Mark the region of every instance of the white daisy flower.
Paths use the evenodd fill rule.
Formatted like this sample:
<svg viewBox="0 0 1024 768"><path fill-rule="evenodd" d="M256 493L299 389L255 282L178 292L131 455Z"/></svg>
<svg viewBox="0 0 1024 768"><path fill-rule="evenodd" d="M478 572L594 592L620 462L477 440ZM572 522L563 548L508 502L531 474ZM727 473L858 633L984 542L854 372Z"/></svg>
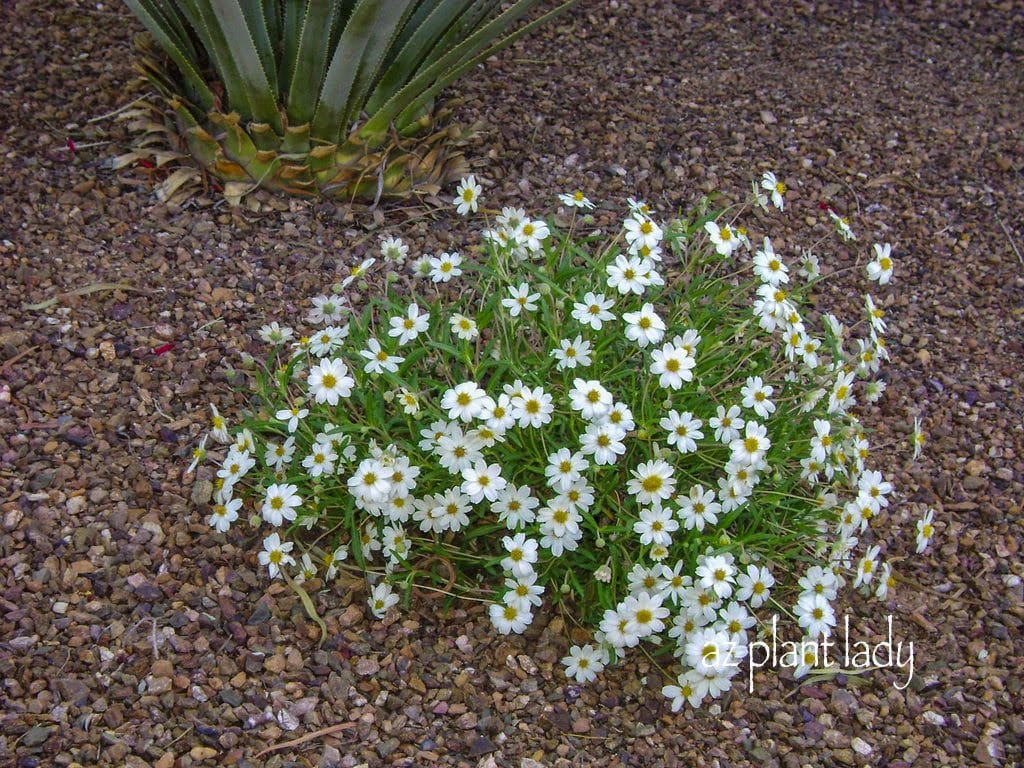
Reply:
<svg viewBox="0 0 1024 768"><path fill-rule="evenodd" d="M518 533L512 536L503 537L502 544L507 554L501 561L502 568L517 578L525 576L533 572L533 565L537 562L538 554L538 545L536 541L528 538L522 533Z"/></svg>
<svg viewBox="0 0 1024 768"><path fill-rule="evenodd" d="M710 221L705 224L705 230L708 234L711 242L715 247L717 253L722 256L727 257L733 253L737 248L741 246L742 242L735 231L727 225L720 227L716 222Z"/></svg>
<svg viewBox="0 0 1024 768"><path fill-rule="evenodd" d="M220 533L226 533L230 528L232 523L238 519L238 512L242 505L242 499L227 499L214 504L211 511L211 514L207 520L208 524Z"/></svg>
<svg viewBox="0 0 1024 768"><path fill-rule="evenodd" d="M582 646L575 645L571 647L568 655L562 658L561 662L565 667L565 672L567 676L581 683L592 682L605 667L601 653L589 644Z"/></svg>
<svg viewBox="0 0 1024 768"><path fill-rule="evenodd" d="M769 598L771 589L775 583L775 579L767 567L750 564L745 572L741 572L737 578L737 590L735 596L736 600L746 602L753 608L760 608Z"/></svg>
<svg viewBox="0 0 1024 768"><path fill-rule="evenodd" d="M501 475L501 467L497 464L488 464L484 461L477 461L473 466L463 469L462 474L464 481L461 486L462 492L468 496L473 503L478 503L485 498L490 502L496 501L500 492L507 486L507 481Z"/></svg>
<svg viewBox="0 0 1024 768"><path fill-rule="evenodd" d="M565 205L572 208L577 208L587 210L593 209L595 206L582 192L577 191L572 193L563 193L558 195L558 199Z"/></svg>
<svg viewBox="0 0 1024 768"><path fill-rule="evenodd" d="M745 424L740 415L741 413L739 405L731 405L727 411L724 406L718 405L716 411L716 416L709 419L709 426L714 429L715 439L727 445L740 436Z"/></svg>
<svg viewBox="0 0 1024 768"><path fill-rule="evenodd" d="M506 635L512 633L521 634L532 621L532 615L528 610L524 610L520 604L496 603L490 605L489 616L492 624L499 634Z"/></svg>
<svg viewBox="0 0 1024 768"><path fill-rule="evenodd" d="M667 547L672 543L672 532L678 530L679 524L672 516L669 510L664 508L643 508L640 513L640 519L633 524L633 531L639 535L641 545L661 545Z"/></svg>
<svg viewBox="0 0 1024 768"><path fill-rule="evenodd" d="M652 351L652 362L650 366L650 372L658 376L660 386L676 390L680 389L685 382L693 381L693 369L696 365L696 360L682 348L682 339L676 336L671 343L666 343L660 348Z"/></svg>
<svg viewBox="0 0 1024 768"><path fill-rule="evenodd" d="M380 374L386 372L397 373L399 366L405 359L400 356L390 355L387 350L383 349L379 341L372 337L367 340L367 347L359 351L359 355L367 360L363 369L365 373L374 374Z"/></svg>
<svg viewBox="0 0 1024 768"><path fill-rule="evenodd" d="M648 276L650 269L645 263L643 259L637 256L627 256L623 254L619 254L613 263L609 265L606 270L608 276L607 283L609 287L617 290L620 294L625 295L631 293L638 295L643 295L645 289L651 282Z"/></svg>
<svg viewBox="0 0 1024 768"><path fill-rule="evenodd" d="M354 379L348 375L347 365L340 359L329 359L321 361L310 369L307 382L310 393L317 403L326 403L332 406L337 405L339 398L346 398L350 396L355 383Z"/></svg>
<svg viewBox="0 0 1024 768"><path fill-rule="evenodd" d="M582 474L588 467L588 463L581 453L572 453L568 448L563 448L548 456L548 463L545 469L545 474L548 484L557 491L565 491L582 478Z"/></svg>
<svg viewBox="0 0 1024 768"><path fill-rule="evenodd" d="M783 196L786 191L786 185L778 179L774 173L770 171L766 171L762 176L761 183L761 188L767 191L771 197L772 203L780 211L784 210L784 200Z"/></svg>
<svg viewBox="0 0 1024 768"><path fill-rule="evenodd" d="M926 550L935 534L934 523L934 510L929 509L922 519L918 520L916 525L917 531L917 535L916 539L917 547L916 551L919 555Z"/></svg>
<svg viewBox="0 0 1024 768"><path fill-rule="evenodd" d="M261 513L264 520L274 526L281 526L285 520L294 521L297 515L296 509L301 505L302 500L298 493L298 487L292 484L273 484L266 489L265 498L262 506Z"/></svg>
<svg viewBox="0 0 1024 768"><path fill-rule="evenodd" d="M580 412L583 418L589 421L600 419L609 413L613 403L613 398L610 392L597 380L584 380L580 378L575 378L573 384L573 388L568 392L572 409Z"/></svg>
<svg viewBox="0 0 1024 768"><path fill-rule="evenodd" d="M615 319L614 314L608 311L614 304L613 299L608 299L601 293L586 292L582 302L576 302L572 311L571 316L583 325L598 331L602 329L604 323Z"/></svg>
<svg viewBox="0 0 1024 768"><path fill-rule="evenodd" d="M581 336L577 335L573 340L565 339L561 340L558 348L551 351L551 356L555 358L557 362L556 366L559 370L574 369L578 367L587 367L593 362L590 356L591 346L589 342L584 340Z"/></svg>
<svg viewBox="0 0 1024 768"><path fill-rule="evenodd" d="M383 619L386 615L389 609L399 602L399 596L394 593L391 585L385 582L381 582L373 587L367 602L373 615L379 619Z"/></svg>
<svg viewBox="0 0 1024 768"><path fill-rule="evenodd" d="M675 479L671 466L660 459L640 464L636 469L631 471L632 476L627 485L628 492L636 497L638 502L643 505L651 504L657 506L672 497L675 487Z"/></svg>
<svg viewBox="0 0 1024 768"><path fill-rule="evenodd" d="M768 418L777 408L770 398L774 391L773 387L764 383L760 376L748 377L741 391L743 407L753 409L757 415L764 419Z"/></svg>
<svg viewBox="0 0 1024 768"><path fill-rule="evenodd" d="M875 243L873 247L875 252L875 258L867 265L866 270L868 278L879 283L879 285L885 285L889 283L892 277L894 265L891 253L892 246L888 243L882 244Z"/></svg>
<svg viewBox="0 0 1024 768"><path fill-rule="evenodd" d="M626 432L615 424L605 421L604 423L596 422L590 422L580 439L582 454L593 457L594 463L598 465L607 465L614 464L620 456L624 454L626 450L624 442Z"/></svg>
<svg viewBox="0 0 1024 768"><path fill-rule="evenodd" d="M498 519L509 529L513 530L532 523L536 517L535 509L539 506L539 500L533 496L529 487L509 484L499 492L496 500L491 504L491 510L498 515Z"/></svg>
<svg viewBox="0 0 1024 768"><path fill-rule="evenodd" d="M429 275L432 281L436 283L449 282L453 277L457 277L461 275L462 271L460 267L462 263L462 258L460 254L443 252L437 257L430 258L429 263L430 267L429 271Z"/></svg>
<svg viewBox="0 0 1024 768"><path fill-rule="evenodd" d="M642 348L660 342L666 332L666 325L656 313L652 304L646 302L638 312L628 312L623 314L623 320L627 324L625 332L626 338L637 343Z"/></svg>
<svg viewBox="0 0 1024 768"><path fill-rule="evenodd" d="M389 318L389 336L397 338L400 346L405 344L417 338L419 334L426 332L429 325L429 313L422 313L417 304L411 303L408 307L405 315Z"/></svg>
<svg viewBox="0 0 1024 768"><path fill-rule="evenodd" d="M449 322L452 333L464 341L474 341L479 335L479 331L475 320L459 313L454 313Z"/></svg>
<svg viewBox="0 0 1024 768"><path fill-rule="evenodd" d="M456 210L458 214L464 216L471 212L476 212L478 209L478 203L482 188L477 182L474 174L462 179L456 191L456 196L451 203L456 206Z"/></svg>
<svg viewBox="0 0 1024 768"><path fill-rule="evenodd" d="M520 428L532 427L537 428L551 422L551 415L554 411L553 398L540 387L535 388L523 387L520 394L511 399L512 415L517 421Z"/></svg>
<svg viewBox="0 0 1024 768"><path fill-rule="evenodd" d="M380 255L386 261L403 262L409 253L409 247L400 238L394 237L389 237L381 240L380 245Z"/></svg>
<svg viewBox="0 0 1024 768"><path fill-rule="evenodd" d="M291 408L281 409L276 412L275 418L286 422L287 428L289 433L293 433L297 429L299 422L309 414L309 410L305 408L293 407Z"/></svg>
<svg viewBox="0 0 1024 768"><path fill-rule="evenodd" d="M489 404L489 398L486 392L478 386L475 382L469 381L460 384L446 391L442 397L440 407L448 412L448 419L458 419L467 423L478 417Z"/></svg>
<svg viewBox="0 0 1024 768"><path fill-rule="evenodd" d="M667 443L675 447L683 454L695 452L697 448L696 441L701 439L705 436L701 430L703 423L700 419L696 419L691 412L679 413L673 409L669 411L668 415L660 420L659 424L661 428L666 430L668 434Z"/></svg>
<svg viewBox="0 0 1024 768"><path fill-rule="evenodd" d="M289 553L294 546L292 542L282 543L278 534L275 532L266 537L263 541L263 549L258 556L258 560L261 565L267 565L270 578L276 578L284 565L295 565L295 560Z"/></svg>

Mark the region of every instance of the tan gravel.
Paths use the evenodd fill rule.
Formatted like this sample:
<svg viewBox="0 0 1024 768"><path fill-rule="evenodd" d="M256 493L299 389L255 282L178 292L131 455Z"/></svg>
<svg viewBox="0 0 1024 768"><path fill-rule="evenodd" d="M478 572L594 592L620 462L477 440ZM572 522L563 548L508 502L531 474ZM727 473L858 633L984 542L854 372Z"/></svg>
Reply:
<svg viewBox="0 0 1024 768"><path fill-rule="evenodd" d="M568 643L560 617L547 615L525 638L498 639L479 610L424 603L410 614L369 622L360 592L342 588L315 593L331 634L323 648L293 593L259 574L252 537L212 535L182 473L211 399L228 411L242 406L225 375L266 319L296 320L305 299L374 247L366 213L304 202L256 213L198 206L174 210L154 201L145 169L113 174L103 164L127 140L123 125L95 118L126 104L134 23L120 7L72 0L15 0L2 8L0 111L0 518L0 765L5 766L517 766L869 766L1016 765L1023 759L1021 501L1024 496L1024 13L1018 3L792 3L764 12L761 3L582 2L573 17L511 49L456 89L462 118L489 122L472 151L492 201L539 209L577 186L616 212L626 195L639 195L666 212L714 189L738 198L762 169L775 168L791 188L790 206L815 216L819 200L852 214L863 239L896 242L897 278L885 296L891 327L889 385L873 441L901 496L880 530L909 533L888 553L903 577L891 604L899 635L916 643L918 676L903 692L893 671L803 685L769 672L757 676L755 696L735 690L715 706L673 715L659 694L660 672L639 658L583 688L566 683L557 664ZM452 218L419 209L387 209L384 228L427 251L461 240ZM939 534L927 555L913 556L911 527L925 506L936 507ZM868 636L885 630L878 605L856 599L848 610ZM857 301L860 277L852 274L821 294L823 308ZM931 438L922 461L912 466L906 440L914 416L920 416ZM76 295L70 292L98 281L125 287ZM25 307L57 296L49 309Z"/></svg>

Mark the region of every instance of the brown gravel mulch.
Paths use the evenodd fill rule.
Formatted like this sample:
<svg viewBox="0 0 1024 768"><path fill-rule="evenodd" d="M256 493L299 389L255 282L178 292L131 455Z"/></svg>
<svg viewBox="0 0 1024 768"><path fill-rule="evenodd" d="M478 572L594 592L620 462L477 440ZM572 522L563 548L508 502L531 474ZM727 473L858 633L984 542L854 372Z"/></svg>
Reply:
<svg viewBox="0 0 1024 768"><path fill-rule="evenodd" d="M294 593L260 574L251 535L214 536L191 497L204 491L182 473L211 399L228 412L241 406L225 375L266 319L298 320L305 300L376 246L365 215L330 204L297 202L258 212L158 203L144 169L112 174L103 163L127 144L123 125L98 117L127 104L135 23L118 4L16 0L0 7L0 276L0 766L518 766L868 766L1011 765L1021 764L1024 591L1020 554L1024 459L1024 10L1014 2L784 4L768 13L761 3L582 2L572 16L514 47L456 88L462 119L489 123L472 151L493 202L550 207L556 192L577 188L617 209L627 195L641 196L667 212L715 189L740 197L763 168L774 168L790 186L789 207L815 216L819 200L851 213L865 248L876 239L896 242L897 280L879 295L888 308L892 359L880 417L871 419L878 462L897 485L899 502L880 524L902 579L890 606L900 638L915 641L917 676L903 692L892 670L803 685L769 672L715 704L673 715L659 692L659 669L638 658L585 687L567 683L557 663L569 643L561 618L546 615L526 638L499 639L476 607L443 611L431 601L382 622L369 620L361 592L338 588L313 594L331 635L322 648ZM383 231L400 234L422 253L461 241L462 228L446 214L388 208ZM939 534L926 555L913 555L912 523L928 505L935 507ZM864 285L859 274L840 278L820 299L828 307L854 306ZM848 608L868 637L885 630L878 605L857 599ZM906 440L915 415L931 436L923 459L912 465ZM73 291L98 282L124 286L77 295ZM799 225L778 235L798 243ZM56 296L50 308L25 308Z"/></svg>

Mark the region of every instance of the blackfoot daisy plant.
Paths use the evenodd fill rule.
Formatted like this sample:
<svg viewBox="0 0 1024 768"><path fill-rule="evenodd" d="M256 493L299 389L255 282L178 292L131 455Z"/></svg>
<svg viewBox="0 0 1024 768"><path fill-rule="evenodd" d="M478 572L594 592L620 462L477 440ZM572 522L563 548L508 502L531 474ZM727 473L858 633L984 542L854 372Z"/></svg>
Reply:
<svg viewBox="0 0 1024 768"><path fill-rule="evenodd" d="M422 257L413 264L413 289L377 296L360 309L346 303L347 278L332 295L313 298L305 332L271 322L260 333L271 348L265 366L251 377L259 407L231 430L214 410L218 488L210 525L225 533L241 518L259 530L268 577L329 580L345 569L366 577L369 608L378 618L417 588L485 602L496 633L523 633L545 602L594 635L592 642L571 648L563 661L567 675L584 682L627 654L664 652L682 667L676 684L664 687L674 709L725 692L766 613L784 613L807 639L830 634L836 624L835 601L844 584L885 599L894 577L871 525L890 507L894 488L869 462L869 442L853 410L881 396L875 378L886 353L883 313L868 295L864 317L849 328L809 306L808 295L821 278L817 250L830 234L796 257L775 248L767 235L756 246L737 221L745 209L714 213L705 200L687 216L661 223L644 203L628 200L620 230L589 233L591 200L569 192L561 196L562 214L545 222L513 207L487 213L481 240L473 249ZM880 244L865 267L869 278L888 283L895 270L890 246ZM751 204L782 209L785 187L767 173ZM453 203L465 214L479 211L480 186L467 178ZM926 547L934 531L930 513L917 527L918 549ZM842 248L849 248L850 226L829 210ZM406 255L406 244L390 237L384 251Z"/></svg>

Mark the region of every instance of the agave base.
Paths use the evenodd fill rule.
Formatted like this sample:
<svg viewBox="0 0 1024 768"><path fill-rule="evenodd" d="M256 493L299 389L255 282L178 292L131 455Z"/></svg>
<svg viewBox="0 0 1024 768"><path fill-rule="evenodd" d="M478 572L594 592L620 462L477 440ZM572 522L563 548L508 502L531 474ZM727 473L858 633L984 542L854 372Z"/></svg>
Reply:
<svg viewBox="0 0 1024 768"><path fill-rule="evenodd" d="M401 135L394 131L371 143L360 139L355 129L346 143L329 145L310 141L310 125L286 126L283 137L275 133L267 123L243 123L238 114L211 111L201 117L182 98L157 96L158 103L149 102L123 114L130 126L141 134L132 152L114 159L113 168L121 168L140 161L160 167L178 166L156 190L160 199L187 198L204 173L218 179L226 200L235 205L258 188L300 197L318 197L375 203L383 199L436 195L443 184L466 175L467 165L462 149L479 126L462 129L449 123L450 107L426 114ZM160 56L147 39L137 43L144 56L142 70L151 85L157 65L153 58Z"/></svg>

